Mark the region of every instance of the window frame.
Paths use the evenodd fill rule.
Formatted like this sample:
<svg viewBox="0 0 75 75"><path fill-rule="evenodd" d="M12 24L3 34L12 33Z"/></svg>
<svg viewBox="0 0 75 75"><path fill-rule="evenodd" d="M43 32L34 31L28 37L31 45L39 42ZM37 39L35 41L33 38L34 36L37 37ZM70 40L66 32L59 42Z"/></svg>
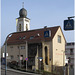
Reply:
<svg viewBox="0 0 75 75"><path fill-rule="evenodd" d="M21 24L19 24L19 31L21 31Z"/></svg>
<svg viewBox="0 0 75 75"><path fill-rule="evenodd" d="M12 60L14 57L13 55L10 56Z"/></svg>
<svg viewBox="0 0 75 75"><path fill-rule="evenodd" d="M20 49L25 49L25 46L21 46Z"/></svg>
<svg viewBox="0 0 75 75"><path fill-rule="evenodd" d="M61 37L62 36L58 35L58 43L61 43Z"/></svg>
<svg viewBox="0 0 75 75"><path fill-rule="evenodd" d="M30 39L34 39L34 36L30 36Z"/></svg>

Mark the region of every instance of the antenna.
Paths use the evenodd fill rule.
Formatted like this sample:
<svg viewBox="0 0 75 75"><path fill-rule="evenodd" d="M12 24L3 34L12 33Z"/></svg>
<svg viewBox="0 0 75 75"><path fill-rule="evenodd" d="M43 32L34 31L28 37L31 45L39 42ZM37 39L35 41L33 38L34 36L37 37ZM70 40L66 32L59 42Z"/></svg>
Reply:
<svg viewBox="0 0 75 75"><path fill-rule="evenodd" d="M24 2L22 2L22 8L24 8Z"/></svg>

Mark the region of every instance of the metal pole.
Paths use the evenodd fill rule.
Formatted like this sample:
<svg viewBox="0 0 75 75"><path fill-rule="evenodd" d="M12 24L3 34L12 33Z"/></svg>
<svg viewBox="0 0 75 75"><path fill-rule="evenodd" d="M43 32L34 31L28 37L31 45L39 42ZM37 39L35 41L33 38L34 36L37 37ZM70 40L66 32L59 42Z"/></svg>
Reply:
<svg viewBox="0 0 75 75"><path fill-rule="evenodd" d="M11 33L6 37L5 44L5 75L6 75L7 69L7 42L8 38L12 36L13 33Z"/></svg>
<svg viewBox="0 0 75 75"><path fill-rule="evenodd" d="M19 56L20 68L21 70L21 65L20 54L20 45L19 48Z"/></svg>
<svg viewBox="0 0 75 75"><path fill-rule="evenodd" d="M65 75L65 71L64 60L64 50L63 53L63 65L64 75Z"/></svg>
<svg viewBox="0 0 75 75"><path fill-rule="evenodd" d="M6 52L7 54L7 39L6 37L5 46L5 75L6 75L7 69L7 57L6 59L7 56Z"/></svg>
<svg viewBox="0 0 75 75"><path fill-rule="evenodd" d="M75 16L68 17L69 21L70 19L71 18L75 18Z"/></svg>
<svg viewBox="0 0 75 75"><path fill-rule="evenodd" d="M26 58L28 57L28 53L27 50L28 52L28 47L27 42L26 40ZM27 70L27 59L26 61L26 72Z"/></svg>

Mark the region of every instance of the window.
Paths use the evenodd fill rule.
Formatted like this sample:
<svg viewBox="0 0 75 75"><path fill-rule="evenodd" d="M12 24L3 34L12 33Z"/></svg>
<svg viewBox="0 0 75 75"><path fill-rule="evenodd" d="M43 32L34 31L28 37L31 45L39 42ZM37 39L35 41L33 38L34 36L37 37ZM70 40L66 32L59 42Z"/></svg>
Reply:
<svg viewBox="0 0 75 75"><path fill-rule="evenodd" d="M19 37L20 40L23 38Z"/></svg>
<svg viewBox="0 0 75 75"><path fill-rule="evenodd" d="M71 68L73 68L73 65L70 65Z"/></svg>
<svg viewBox="0 0 75 75"><path fill-rule="evenodd" d="M11 55L11 59L15 58L13 57L15 56Z"/></svg>
<svg viewBox="0 0 75 75"><path fill-rule="evenodd" d="M33 39L34 37L35 36L31 36L30 39Z"/></svg>
<svg viewBox="0 0 75 75"><path fill-rule="evenodd" d="M46 46L45 48L45 62L47 66L48 64L48 55L47 57L48 54L47 53L48 51Z"/></svg>
<svg viewBox="0 0 75 75"><path fill-rule="evenodd" d="M21 24L19 24L19 31L21 31Z"/></svg>
<svg viewBox="0 0 75 75"><path fill-rule="evenodd" d="M25 49L25 46L21 46L21 49Z"/></svg>
<svg viewBox="0 0 75 75"><path fill-rule="evenodd" d="M19 58L19 55L16 56Z"/></svg>
<svg viewBox="0 0 75 75"><path fill-rule="evenodd" d="M73 52L73 49L70 49L70 53L72 56Z"/></svg>
<svg viewBox="0 0 75 75"><path fill-rule="evenodd" d="M22 38L25 39L27 37L25 36Z"/></svg>
<svg viewBox="0 0 75 75"><path fill-rule="evenodd" d="M3 59L5 57L5 53L3 53Z"/></svg>
<svg viewBox="0 0 75 75"><path fill-rule="evenodd" d="M72 62L71 61L71 58L69 57L68 56L69 61L68 59L68 63Z"/></svg>
<svg viewBox="0 0 75 75"><path fill-rule="evenodd" d="M23 57L23 55L20 56Z"/></svg>
<svg viewBox="0 0 75 75"><path fill-rule="evenodd" d="M16 47L19 49L19 46Z"/></svg>
<svg viewBox="0 0 75 75"><path fill-rule="evenodd" d="M28 29L28 25L26 23L26 32Z"/></svg>
<svg viewBox="0 0 75 75"><path fill-rule="evenodd" d="M58 35L58 43L61 43L61 37L62 36Z"/></svg>
<svg viewBox="0 0 75 75"><path fill-rule="evenodd" d="M13 46L10 46L10 48L13 48Z"/></svg>

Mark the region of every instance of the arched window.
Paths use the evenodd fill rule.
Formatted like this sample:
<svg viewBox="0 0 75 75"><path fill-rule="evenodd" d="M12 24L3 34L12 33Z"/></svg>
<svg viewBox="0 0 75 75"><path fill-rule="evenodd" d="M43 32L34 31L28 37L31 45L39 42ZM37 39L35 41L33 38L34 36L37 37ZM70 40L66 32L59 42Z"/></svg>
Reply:
<svg viewBox="0 0 75 75"><path fill-rule="evenodd" d="M47 56L48 50L46 45L45 47L45 62L47 66L48 64L48 54Z"/></svg>
<svg viewBox="0 0 75 75"><path fill-rule="evenodd" d="M28 29L28 25L26 23L26 32Z"/></svg>
<svg viewBox="0 0 75 75"><path fill-rule="evenodd" d="M21 24L19 24L19 31L21 31Z"/></svg>

